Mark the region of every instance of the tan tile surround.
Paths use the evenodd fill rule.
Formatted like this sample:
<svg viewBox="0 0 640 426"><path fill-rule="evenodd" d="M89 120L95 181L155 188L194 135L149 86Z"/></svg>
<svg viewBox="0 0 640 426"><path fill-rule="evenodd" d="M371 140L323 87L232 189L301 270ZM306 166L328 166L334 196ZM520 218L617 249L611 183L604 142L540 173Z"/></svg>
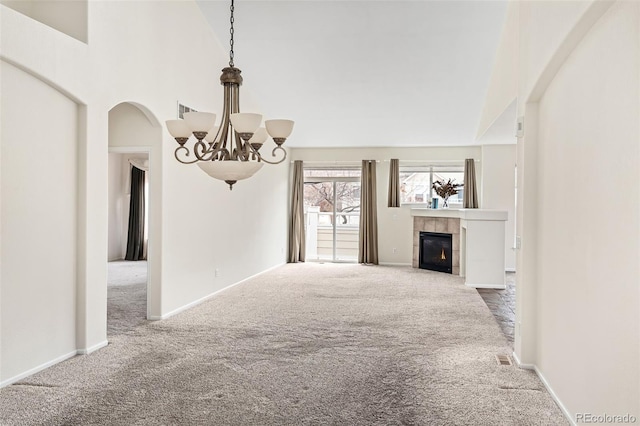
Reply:
<svg viewBox="0 0 640 426"><path fill-rule="evenodd" d="M426 232L435 232L452 234L452 275L459 275L460 271L460 218L427 217L414 216L413 221L413 256L412 267L418 268L419 244L419 234L421 231Z"/></svg>

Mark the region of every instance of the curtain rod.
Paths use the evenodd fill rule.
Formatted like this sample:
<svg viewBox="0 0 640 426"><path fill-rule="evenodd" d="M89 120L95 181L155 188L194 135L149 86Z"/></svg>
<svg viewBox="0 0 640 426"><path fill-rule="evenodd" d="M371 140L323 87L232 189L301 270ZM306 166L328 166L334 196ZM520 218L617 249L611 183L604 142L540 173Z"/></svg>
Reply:
<svg viewBox="0 0 640 426"><path fill-rule="evenodd" d="M423 163L421 164L428 163L434 164L441 163L460 163L465 161L465 159L457 160L404 160L400 159L398 160L402 163ZM473 160L476 162L480 162L480 160L476 159ZM390 162L390 160L382 160L385 162Z"/></svg>
<svg viewBox="0 0 640 426"><path fill-rule="evenodd" d="M340 161L335 160L319 161L311 161L299 160L304 162L305 163L312 164L347 164L362 163L360 162L364 160L356 160L346 161L348 160ZM365 160L368 161L374 161L379 164L380 160ZM295 163L293 162L297 160L292 160L291 163Z"/></svg>

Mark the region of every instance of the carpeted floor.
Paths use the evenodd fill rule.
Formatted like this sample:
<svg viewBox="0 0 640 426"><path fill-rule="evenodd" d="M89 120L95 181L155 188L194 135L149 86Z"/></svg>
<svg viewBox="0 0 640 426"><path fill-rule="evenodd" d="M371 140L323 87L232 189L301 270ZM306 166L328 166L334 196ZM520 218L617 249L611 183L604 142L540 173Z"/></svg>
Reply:
<svg viewBox="0 0 640 426"><path fill-rule="evenodd" d="M322 264L295 264L283 266L217 295L207 302L162 322L144 322L130 332L113 335L109 346L90 355L75 357L0 391L0 425L439 425L543 425L568 424L534 373L511 366L498 366L493 355L511 352L489 310L475 290L465 287L461 278L435 272L399 267Z"/></svg>
<svg viewBox="0 0 640 426"><path fill-rule="evenodd" d="M108 293L107 314L107 333L109 338L115 335L132 331L138 326L145 322L147 315L147 261L114 261L108 263L108 284L107 289Z"/></svg>

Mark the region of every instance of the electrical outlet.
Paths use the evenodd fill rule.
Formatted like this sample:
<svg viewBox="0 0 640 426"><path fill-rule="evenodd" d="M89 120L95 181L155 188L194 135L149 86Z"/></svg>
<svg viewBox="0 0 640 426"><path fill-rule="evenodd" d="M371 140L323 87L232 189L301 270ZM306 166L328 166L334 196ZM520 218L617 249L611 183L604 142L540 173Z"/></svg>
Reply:
<svg viewBox="0 0 640 426"><path fill-rule="evenodd" d="M521 238L520 236L516 236L516 247L514 248L518 249L521 249Z"/></svg>
<svg viewBox="0 0 640 426"><path fill-rule="evenodd" d="M214 272L214 276L217 277L219 277L220 271L217 267Z"/></svg>
<svg viewBox="0 0 640 426"><path fill-rule="evenodd" d="M395 253L397 252L397 248L393 247L395 248L392 248L392 252Z"/></svg>

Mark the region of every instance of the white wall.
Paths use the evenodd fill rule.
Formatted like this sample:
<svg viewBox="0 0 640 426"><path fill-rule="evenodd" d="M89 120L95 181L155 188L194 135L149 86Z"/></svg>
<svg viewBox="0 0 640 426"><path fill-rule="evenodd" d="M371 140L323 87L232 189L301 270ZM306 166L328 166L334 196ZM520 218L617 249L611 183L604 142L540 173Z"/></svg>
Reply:
<svg viewBox="0 0 640 426"><path fill-rule="evenodd" d="M1 348L0 380L12 377L55 359L75 354L76 346L76 307L77 161L78 108L75 102L41 81L4 61L0 61L1 87L0 145L1 155L1 263L0 292L2 296L0 308Z"/></svg>
<svg viewBox="0 0 640 426"><path fill-rule="evenodd" d="M162 139L162 130L158 123L150 121L148 117L137 107L129 103L122 103L115 106L110 110L108 115L109 125L108 143L110 148L117 147L149 147L159 145Z"/></svg>
<svg viewBox="0 0 640 426"><path fill-rule="evenodd" d="M29 142L51 140L51 120L59 119L63 126L75 129L78 133L64 143L75 143L76 168L65 168L77 172L72 181L51 190L46 196L64 200L70 196L76 196L74 215L55 213L42 222L64 230L70 220L77 231L77 237L70 240L76 257L59 262L61 268L76 267L74 276L64 282L75 292L70 300L63 291L48 299L47 311L64 312L64 318L50 320L56 327L55 333L35 333L29 349L38 358L20 357L24 348L4 342L24 329L39 329L44 321L37 316L14 320L11 311L31 312L34 301L21 299L20 288L29 282L23 274L14 280L4 277L6 260L2 258L2 383L10 382L47 362L55 362L60 353L68 349L89 352L106 344L106 262L108 255L108 180L109 110L123 102L134 103L143 109L156 125L176 116L176 101L180 100L197 109L221 113L222 91L216 71L226 65L227 53L213 35L195 2L88 2L88 44L84 43L0 4L0 56L53 86L79 103L77 119L61 116L56 103L34 102L39 92L20 86L20 97L5 97L5 76L3 71L2 115L3 151L7 132L19 132L4 126L5 114L31 113L38 104L38 120L31 119L19 128L22 137ZM156 127L160 139L150 145L150 187L157 188L150 198L157 215L149 227L157 229L151 248L158 261L149 276L159 284L157 300L150 301L150 316L157 318L163 317L225 286L283 262L285 257L288 163L263 169L255 179L238 183L232 193L224 183L213 181L196 167L178 164L173 157L175 143L164 129ZM18 206L21 212L38 211L41 200L20 192L10 204L5 198L5 163L3 152L2 222L7 221L4 204ZM44 233L35 225L32 241L37 235L42 253L57 252L60 240L57 233ZM5 234L3 225L2 248L16 246L24 239L24 235ZM17 161L15 156L10 170L31 167L31 161ZM243 95L243 107L250 110L253 106ZM215 266L221 270L220 277L214 278Z"/></svg>
<svg viewBox="0 0 640 426"><path fill-rule="evenodd" d="M640 349L639 304L640 251L638 245L640 234L640 156L639 107L640 3L620 3L612 7L580 42L554 78L539 104L538 171L538 222L540 237L537 249L540 268L538 294L538 339L536 363L570 412L622 413L640 414Z"/></svg>
<svg viewBox="0 0 640 426"><path fill-rule="evenodd" d="M357 163L364 159L380 160L377 164L378 237L379 241L379 262L390 264L411 264L412 260L413 240L413 220L410 214L411 205L406 205L399 208L387 208L387 201L389 170L389 159L396 158L403 160L445 161L458 160L462 162L467 158L473 158L481 160L483 149L479 146L461 147L390 148L358 148L314 149L295 148L291 150L292 158L309 162L318 162L345 161ZM493 173L507 175L506 170L511 170L511 180L513 183L513 163L507 162L499 165L500 157L490 163L496 168ZM484 165L480 160L476 164L477 183L481 198L485 185L483 175ZM497 200L499 189L495 189L489 197L491 201ZM503 182L499 182L501 188L508 186ZM506 146L506 150L514 150L513 146ZM497 147L493 152L502 152ZM480 206L484 208L495 208L484 206Z"/></svg>
<svg viewBox="0 0 640 426"><path fill-rule="evenodd" d="M496 55L489 85L488 94L480 118L476 139L480 139L491 127L517 96L518 90L518 59L519 37L519 2L513 2L508 3L504 27Z"/></svg>
<svg viewBox="0 0 640 426"><path fill-rule="evenodd" d="M109 234L108 239L108 260L110 261L123 259L125 254L123 248L123 234L126 228L124 223L126 199L125 184L123 181L123 154L109 153L109 194L108 207L109 211L108 215L109 219L108 230Z"/></svg>
<svg viewBox="0 0 640 426"><path fill-rule="evenodd" d="M517 32L504 37L518 37L518 115L525 116L525 132L517 146L518 185L517 230L523 244L517 252L517 316L515 352L521 362L537 369L553 392L567 416L575 422L577 413L640 415L640 308L638 287L640 248L640 154L639 105L640 3L617 1L548 2L520 1ZM493 89L488 96L487 104L500 102L505 91Z"/></svg>
<svg viewBox="0 0 640 426"><path fill-rule="evenodd" d="M508 219L506 223L505 234L505 268L510 271L514 271L516 266L514 248L515 228L515 180L516 144L510 145L482 145L482 189L480 205L487 209L504 210L508 212Z"/></svg>

